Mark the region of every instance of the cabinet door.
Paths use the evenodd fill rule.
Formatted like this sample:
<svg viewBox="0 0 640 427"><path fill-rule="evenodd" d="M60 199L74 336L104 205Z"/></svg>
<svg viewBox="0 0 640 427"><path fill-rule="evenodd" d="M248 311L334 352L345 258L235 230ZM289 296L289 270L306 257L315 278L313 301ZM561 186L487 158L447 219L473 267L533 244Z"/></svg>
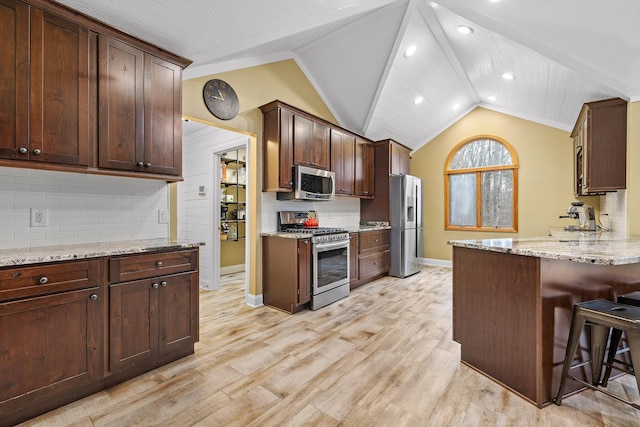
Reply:
<svg viewBox="0 0 640 427"><path fill-rule="evenodd" d="M375 149L372 144L357 138L356 142L355 165L355 195L365 198L373 198L374 194L374 159Z"/></svg>
<svg viewBox="0 0 640 427"><path fill-rule="evenodd" d="M390 145L391 167L390 174L395 175L405 175L409 174L409 165L410 161L409 150L399 145L392 142Z"/></svg>
<svg viewBox="0 0 640 427"><path fill-rule="evenodd" d="M133 171L144 171L144 148L143 135L144 129L143 52L131 46L105 36L99 36L99 154L98 161L99 167L113 169Z"/></svg>
<svg viewBox="0 0 640 427"><path fill-rule="evenodd" d="M179 275L165 276L152 281L159 284L158 293L158 326L159 338L158 343L160 356L182 349L191 347L198 339L199 298L198 275L194 273L184 273Z"/></svg>
<svg viewBox="0 0 640 427"><path fill-rule="evenodd" d="M89 56L89 36L87 28L33 7L31 11L30 98L30 129L29 160L76 165L88 165L89 155L89 77L90 73Z"/></svg>
<svg viewBox="0 0 640 427"><path fill-rule="evenodd" d="M28 158L28 151L24 153L19 152L20 148L28 150L28 129L29 89L28 84L29 74L29 7L24 3L13 0L0 0L0 40L4 41L0 52L0 114L0 158Z"/></svg>
<svg viewBox="0 0 640 427"><path fill-rule="evenodd" d="M157 303L158 291L152 287L152 280L143 280L110 285L110 328L109 337L110 353L109 368L113 374L132 366L141 364L150 360L157 355L158 329L158 323L155 319L157 315Z"/></svg>
<svg viewBox="0 0 640 427"><path fill-rule="evenodd" d="M359 246L359 233L349 233L350 243L349 249L350 253L349 256L350 268L350 282L353 283L359 280L358 256Z"/></svg>
<svg viewBox="0 0 640 427"><path fill-rule="evenodd" d="M310 301L311 289L311 245L309 239L298 240L298 292L298 304L303 304Z"/></svg>
<svg viewBox="0 0 640 427"><path fill-rule="evenodd" d="M39 400L72 391L99 378L102 373L102 345L103 314L102 292L98 287L4 303L0 303L0 347L2 355L0 366L0 414L9 414Z"/></svg>
<svg viewBox="0 0 640 427"><path fill-rule="evenodd" d="M182 98L181 89L181 67L149 54L145 54L144 73L144 167L147 172L177 176L181 174L182 134L181 109Z"/></svg>
<svg viewBox="0 0 640 427"><path fill-rule="evenodd" d="M355 190L354 186L355 176L355 139L356 138L331 128L331 169L335 174L336 187L335 190L336 194L349 195L354 195Z"/></svg>
<svg viewBox="0 0 640 427"><path fill-rule="evenodd" d="M330 148L330 131L329 127L321 123L312 120L300 115L294 115L294 137L293 141L294 147L294 164L313 167L321 169L329 170Z"/></svg>

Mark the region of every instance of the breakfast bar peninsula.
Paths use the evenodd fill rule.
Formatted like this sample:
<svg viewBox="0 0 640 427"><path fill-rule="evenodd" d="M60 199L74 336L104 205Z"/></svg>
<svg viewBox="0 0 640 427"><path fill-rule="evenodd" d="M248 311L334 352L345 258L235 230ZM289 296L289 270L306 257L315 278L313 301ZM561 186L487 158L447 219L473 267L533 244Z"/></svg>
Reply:
<svg viewBox="0 0 640 427"><path fill-rule="evenodd" d="M618 295L640 290L640 237L615 234L604 232L565 232L537 238L472 240L457 240L448 242L453 248L453 339L461 345L461 362L483 373L539 407L548 406L558 389L571 320L573 303L595 299L615 300ZM577 356L588 360L586 332ZM567 394L579 389L579 384L571 381L567 386ZM583 374L590 375L589 367L585 366Z"/></svg>

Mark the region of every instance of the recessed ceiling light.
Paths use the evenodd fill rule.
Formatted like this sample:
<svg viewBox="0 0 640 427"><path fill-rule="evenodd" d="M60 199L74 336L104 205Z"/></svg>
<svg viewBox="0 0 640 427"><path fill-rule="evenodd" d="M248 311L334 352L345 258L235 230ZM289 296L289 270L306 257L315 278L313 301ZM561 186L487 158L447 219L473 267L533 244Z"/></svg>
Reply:
<svg viewBox="0 0 640 427"><path fill-rule="evenodd" d="M486 98L490 101L496 101L497 99L497 97L492 95L490 96L489 96Z"/></svg>
<svg viewBox="0 0 640 427"><path fill-rule="evenodd" d="M490 3L496 3L502 1L500 0L489 0Z"/></svg>
<svg viewBox="0 0 640 427"><path fill-rule="evenodd" d="M466 35L471 34L474 32L473 28L470 27L465 25L458 25L457 28L458 32Z"/></svg>
<svg viewBox="0 0 640 427"><path fill-rule="evenodd" d="M515 76L511 73L505 73L501 76L506 80L514 80L515 78Z"/></svg>
<svg viewBox="0 0 640 427"><path fill-rule="evenodd" d="M422 103L424 99L423 96L417 96L414 100L414 104L418 105L418 104Z"/></svg>
<svg viewBox="0 0 640 427"><path fill-rule="evenodd" d="M452 105L451 110L452 111L454 111L460 108L460 104L459 104L455 103L457 104Z"/></svg>
<svg viewBox="0 0 640 427"><path fill-rule="evenodd" d="M430 4L429 5L433 8L438 8L439 6L436 2L432 1L428 3Z"/></svg>
<svg viewBox="0 0 640 427"><path fill-rule="evenodd" d="M417 49L416 45L411 45L405 50L404 55L404 57L407 58L411 56L415 53Z"/></svg>

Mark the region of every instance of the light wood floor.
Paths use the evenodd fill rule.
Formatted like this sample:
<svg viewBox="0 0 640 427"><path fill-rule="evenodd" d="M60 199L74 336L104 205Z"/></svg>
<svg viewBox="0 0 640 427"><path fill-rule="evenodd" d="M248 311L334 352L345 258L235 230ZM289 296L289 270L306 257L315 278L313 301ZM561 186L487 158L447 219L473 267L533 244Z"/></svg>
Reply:
<svg viewBox="0 0 640 427"><path fill-rule="evenodd" d="M408 279L385 278L357 289L347 298L319 310L288 315L268 307L252 308L244 305L244 285L229 285L218 291L201 291L201 342L197 344L196 354L44 415L24 424L30 426L137 426L141 425L192 426L580 426L640 426L640 413L600 393L586 391L565 399L561 408L553 405L540 410L469 368L461 364L459 346L451 340L451 269L430 267ZM639 400L634 378L627 375L610 383L610 389L627 392L632 398Z"/></svg>

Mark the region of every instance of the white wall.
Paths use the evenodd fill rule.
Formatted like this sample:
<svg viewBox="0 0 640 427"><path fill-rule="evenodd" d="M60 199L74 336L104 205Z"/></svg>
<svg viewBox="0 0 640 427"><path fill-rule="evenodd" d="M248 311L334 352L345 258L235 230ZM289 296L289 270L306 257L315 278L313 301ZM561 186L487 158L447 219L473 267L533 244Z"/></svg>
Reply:
<svg viewBox="0 0 640 427"><path fill-rule="evenodd" d="M169 225L158 223L158 209L168 209L168 184L163 181L61 172L0 167L0 249L46 246L65 244L76 244L154 238L165 238L169 236ZM48 212L48 227L30 227L30 208L45 208Z"/></svg>
<svg viewBox="0 0 640 427"><path fill-rule="evenodd" d="M214 168L214 157L215 153L247 144L250 138L246 135L211 126L202 126L189 122L184 125L185 129L192 126L197 126L199 130L183 134L183 182L178 183L178 237L202 242L206 244L200 247L200 287L213 290L219 288L219 280L220 242L217 227L220 213L218 207L219 188L213 184L220 178L213 174L219 172L219 168ZM206 187L207 193L203 196L199 194L199 188L202 184Z"/></svg>
<svg viewBox="0 0 640 427"><path fill-rule="evenodd" d="M358 227L360 219L360 199L351 197L344 197L336 196L334 200L330 201L278 201L276 192L262 192L261 204L262 208L262 232L273 232L277 230L277 212L282 211L297 211L314 210L318 212L319 225L322 227Z"/></svg>

